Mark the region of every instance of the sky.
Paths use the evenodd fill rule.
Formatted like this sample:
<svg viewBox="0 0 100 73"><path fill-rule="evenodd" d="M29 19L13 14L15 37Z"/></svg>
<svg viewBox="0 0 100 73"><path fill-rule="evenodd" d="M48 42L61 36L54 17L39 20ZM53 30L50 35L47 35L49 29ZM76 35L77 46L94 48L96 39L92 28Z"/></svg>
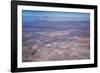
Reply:
<svg viewBox="0 0 100 73"><path fill-rule="evenodd" d="M40 20L54 21L89 21L90 19L90 14L88 13L83 13L69 12L61 12L47 11L41 11L27 10L22 10L22 18L23 22L32 22Z"/></svg>

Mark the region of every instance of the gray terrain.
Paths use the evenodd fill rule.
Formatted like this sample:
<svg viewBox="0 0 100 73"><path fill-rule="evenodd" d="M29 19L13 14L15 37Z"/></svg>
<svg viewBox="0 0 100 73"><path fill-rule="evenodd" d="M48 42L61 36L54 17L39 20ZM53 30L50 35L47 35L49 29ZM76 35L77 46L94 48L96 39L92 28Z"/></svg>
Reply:
<svg viewBox="0 0 100 73"><path fill-rule="evenodd" d="M90 33L89 35L90 31L89 24L88 22L80 22L80 25L76 24L74 25L76 26L74 26L69 23L70 24L66 23L67 24L63 26L63 22L62 25L53 26L55 25L51 26L53 27L45 26L46 27L41 26L41 28L36 26L32 27L33 26L29 27L25 27L25 25L23 29L23 34L22 38L23 36L22 42L23 40L22 57L22 61L25 62L31 62L48 61L53 61L70 60L74 60L89 59L90 57ZM61 24L60 22L59 24ZM55 27L57 28L54 28Z"/></svg>

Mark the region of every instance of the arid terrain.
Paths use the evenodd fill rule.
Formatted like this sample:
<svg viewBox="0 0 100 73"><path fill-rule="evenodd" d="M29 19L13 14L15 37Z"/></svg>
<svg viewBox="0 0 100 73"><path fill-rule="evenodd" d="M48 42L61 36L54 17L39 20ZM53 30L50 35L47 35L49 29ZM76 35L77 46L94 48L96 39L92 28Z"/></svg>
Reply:
<svg viewBox="0 0 100 73"><path fill-rule="evenodd" d="M22 61L25 62L31 62L48 61L52 61L69 60L74 60L89 59L90 57L90 36L89 32L90 34L89 22L77 22L73 24L69 23L66 23L63 27L63 22L62 25L59 25L55 26L55 25L51 27L48 26L44 27L42 26L41 28L36 26L34 27L24 27L23 30L23 34L22 38L23 36L22 42L23 40L22 57ZM59 24L61 24L60 22ZM76 26L73 26L74 25Z"/></svg>

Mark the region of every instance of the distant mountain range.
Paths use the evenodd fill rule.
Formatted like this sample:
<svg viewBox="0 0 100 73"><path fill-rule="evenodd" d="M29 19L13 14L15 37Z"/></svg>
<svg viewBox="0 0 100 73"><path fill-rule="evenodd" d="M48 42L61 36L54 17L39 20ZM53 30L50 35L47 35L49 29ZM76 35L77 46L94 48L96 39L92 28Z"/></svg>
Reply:
<svg viewBox="0 0 100 73"><path fill-rule="evenodd" d="M86 26L89 26L90 24L90 22L88 21L53 21L55 22L47 21L35 21L33 22L23 22L23 28L28 28L32 29L30 28L39 29L60 29L65 30L63 29L68 29L71 28L69 29L74 28L81 28L82 26L82 28Z"/></svg>

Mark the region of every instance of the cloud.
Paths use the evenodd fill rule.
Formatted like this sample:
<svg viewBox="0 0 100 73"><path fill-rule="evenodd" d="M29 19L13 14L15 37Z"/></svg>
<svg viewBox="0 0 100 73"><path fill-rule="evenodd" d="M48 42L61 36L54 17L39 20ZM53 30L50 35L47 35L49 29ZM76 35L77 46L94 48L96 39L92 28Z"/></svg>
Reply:
<svg viewBox="0 0 100 73"><path fill-rule="evenodd" d="M43 20L56 21L86 21L90 20L90 14L88 13L82 13L68 12L55 12L51 11L53 12L49 11L34 11L30 10L32 11L28 10L23 10L22 14L23 20L24 21L31 21L29 22L37 20Z"/></svg>

